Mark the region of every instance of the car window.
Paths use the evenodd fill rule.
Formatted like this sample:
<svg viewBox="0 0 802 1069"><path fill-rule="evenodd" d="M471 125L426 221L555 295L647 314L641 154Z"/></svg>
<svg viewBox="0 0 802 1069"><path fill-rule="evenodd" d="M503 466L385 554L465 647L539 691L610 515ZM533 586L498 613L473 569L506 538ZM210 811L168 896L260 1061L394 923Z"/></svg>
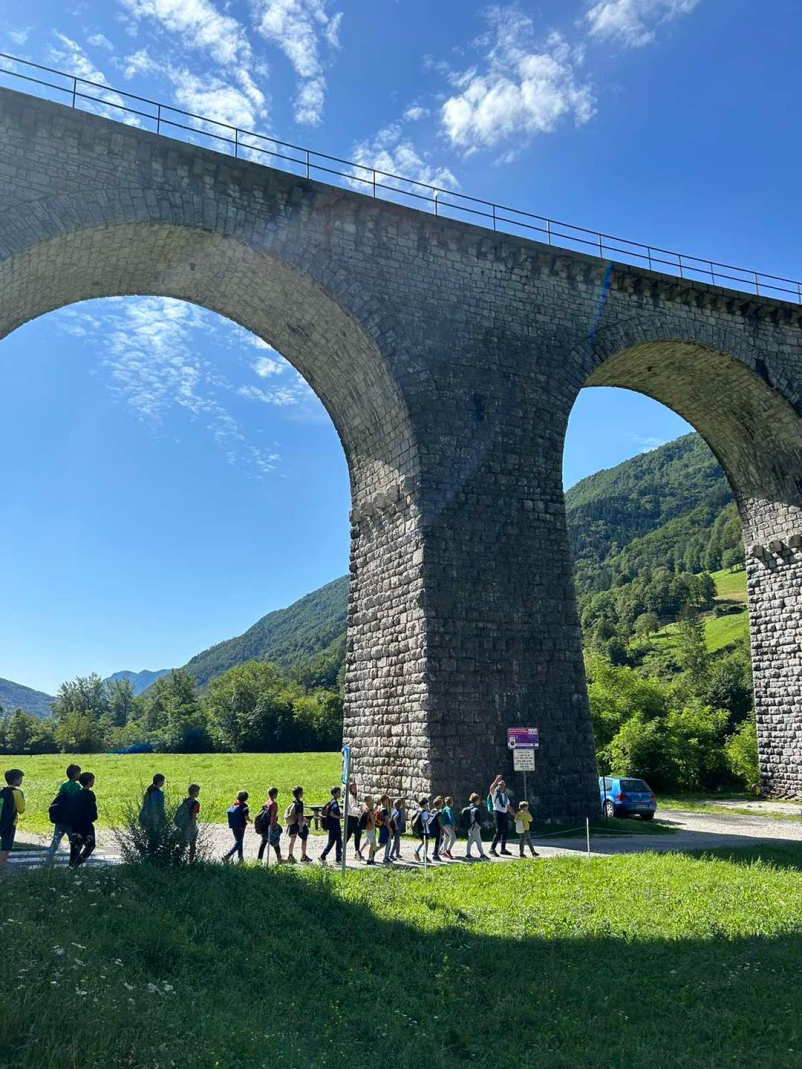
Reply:
<svg viewBox="0 0 802 1069"><path fill-rule="evenodd" d="M639 779L622 779L620 782L621 790L625 792L644 792L649 793L650 789L644 781Z"/></svg>

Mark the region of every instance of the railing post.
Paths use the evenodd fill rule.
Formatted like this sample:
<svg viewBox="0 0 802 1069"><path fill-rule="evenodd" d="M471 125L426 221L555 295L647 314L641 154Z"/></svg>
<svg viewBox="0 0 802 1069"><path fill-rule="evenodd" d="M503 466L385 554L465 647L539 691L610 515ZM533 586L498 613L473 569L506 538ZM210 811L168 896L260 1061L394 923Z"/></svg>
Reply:
<svg viewBox="0 0 802 1069"><path fill-rule="evenodd" d="M376 192L376 173L375 168L372 172L372 186L373 196L375 199L377 195Z"/></svg>
<svg viewBox="0 0 802 1069"><path fill-rule="evenodd" d="M438 216L438 190L433 190L434 214Z"/></svg>
<svg viewBox="0 0 802 1069"><path fill-rule="evenodd" d="M682 254L677 254L678 259L679 275L682 278L684 278L682 260Z"/></svg>
<svg viewBox="0 0 802 1069"><path fill-rule="evenodd" d="M71 105L74 109L76 106L77 84L77 77L74 76L72 80L73 80L72 94L72 100Z"/></svg>
<svg viewBox="0 0 802 1069"><path fill-rule="evenodd" d="M713 262L712 261L710 262L711 280L712 284L715 284L715 274Z"/></svg>
<svg viewBox="0 0 802 1069"><path fill-rule="evenodd" d="M234 152L235 158L238 158L238 138L239 132L238 128L235 128L234 148Z"/></svg>
<svg viewBox="0 0 802 1069"><path fill-rule="evenodd" d="M603 241L601 233L598 234L599 254L600 258L604 259L603 245Z"/></svg>
<svg viewBox="0 0 802 1069"><path fill-rule="evenodd" d="M549 245L553 244L552 243L551 230L551 221L547 218L547 240Z"/></svg>
<svg viewBox="0 0 802 1069"><path fill-rule="evenodd" d="M759 281L757 272L754 272L754 277L755 291L756 295L760 295Z"/></svg>
<svg viewBox="0 0 802 1069"><path fill-rule="evenodd" d="M647 255L649 270L653 270L651 248L647 246Z"/></svg>
<svg viewBox="0 0 802 1069"><path fill-rule="evenodd" d="M493 203L492 208L493 229L495 232L497 228L496 211L496 205Z"/></svg>
<svg viewBox="0 0 802 1069"><path fill-rule="evenodd" d="M157 134L160 134L161 112L161 105L159 102L157 105L157 126L156 130Z"/></svg>
<svg viewBox="0 0 802 1069"><path fill-rule="evenodd" d="M310 177L310 150L306 148L306 176L308 180Z"/></svg>

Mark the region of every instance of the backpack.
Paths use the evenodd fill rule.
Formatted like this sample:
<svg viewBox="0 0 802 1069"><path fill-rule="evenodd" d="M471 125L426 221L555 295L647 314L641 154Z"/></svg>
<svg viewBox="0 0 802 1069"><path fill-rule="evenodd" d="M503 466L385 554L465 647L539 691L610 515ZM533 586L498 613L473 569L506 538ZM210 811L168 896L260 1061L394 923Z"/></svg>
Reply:
<svg viewBox="0 0 802 1069"><path fill-rule="evenodd" d="M488 812L492 814L494 811L494 806L492 794L488 794L486 800L486 807Z"/></svg>
<svg viewBox="0 0 802 1069"><path fill-rule="evenodd" d="M413 818L411 825L412 831L417 835L421 835L423 831L422 811L418 810Z"/></svg>
<svg viewBox="0 0 802 1069"><path fill-rule="evenodd" d="M471 806L469 805L461 810L462 825L467 828L470 829L473 823Z"/></svg>
<svg viewBox="0 0 802 1069"><path fill-rule="evenodd" d="M50 804L48 812L50 822L55 825L58 824L66 824L66 815L68 807L69 797L66 793L59 792Z"/></svg>
<svg viewBox="0 0 802 1069"><path fill-rule="evenodd" d="M185 831L190 827L192 821L192 807L193 799L188 797L181 802L174 815L174 826L180 830Z"/></svg>
<svg viewBox="0 0 802 1069"><path fill-rule="evenodd" d="M297 822L295 811L295 800L289 804L285 810L284 817L285 824L289 825Z"/></svg>
<svg viewBox="0 0 802 1069"><path fill-rule="evenodd" d="M319 821L322 830L327 831L329 830L329 816L332 802L325 804L320 813Z"/></svg>
<svg viewBox="0 0 802 1069"><path fill-rule="evenodd" d="M254 819L254 830L258 835L263 836L268 834L270 809L269 805L263 805L261 809Z"/></svg>
<svg viewBox="0 0 802 1069"><path fill-rule="evenodd" d="M368 815L367 811L363 811L360 815L358 825L361 831L367 828L368 819Z"/></svg>
<svg viewBox="0 0 802 1069"><path fill-rule="evenodd" d="M228 825L231 830L239 830L244 828L246 823L242 806L234 802L227 810Z"/></svg>
<svg viewBox="0 0 802 1069"><path fill-rule="evenodd" d="M376 809L373 814L374 818L374 825L377 829L384 826L385 822L381 809Z"/></svg>
<svg viewBox="0 0 802 1069"><path fill-rule="evenodd" d="M7 830L14 826L15 807L13 789L10 785L0 789L0 828Z"/></svg>

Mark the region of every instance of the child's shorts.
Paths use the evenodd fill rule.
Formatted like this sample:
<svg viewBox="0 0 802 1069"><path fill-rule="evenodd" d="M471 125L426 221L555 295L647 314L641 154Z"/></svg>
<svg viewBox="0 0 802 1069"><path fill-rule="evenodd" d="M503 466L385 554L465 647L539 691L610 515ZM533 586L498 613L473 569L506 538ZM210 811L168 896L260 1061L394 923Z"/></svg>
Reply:
<svg viewBox="0 0 802 1069"><path fill-rule="evenodd" d="M11 851L15 840L16 826L13 826L0 833L0 851L4 852Z"/></svg>
<svg viewBox="0 0 802 1069"><path fill-rule="evenodd" d="M288 835L291 836L298 835L302 842L308 838L309 830L308 825L304 822L302 826L297 822L289 825L288 830Z"/></svg>

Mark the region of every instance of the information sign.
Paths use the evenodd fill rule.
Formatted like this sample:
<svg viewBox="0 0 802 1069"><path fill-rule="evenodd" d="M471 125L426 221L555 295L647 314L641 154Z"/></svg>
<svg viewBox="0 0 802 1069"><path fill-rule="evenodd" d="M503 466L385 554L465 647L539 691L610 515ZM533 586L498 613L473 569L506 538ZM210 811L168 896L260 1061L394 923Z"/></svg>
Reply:
<svg viewBox="0 0 802 1069"><path fill-rule="evenodd" d="M521 749L534 749L539 748L539 733L537 728L525 727L509 727L507 733L508 749L512 750Z"/></svg>
<svg viewBox="0 0 802 1069"><path fill-rule="evenodd" d="M514 771L521 772L535 771L535 752L534 747L516 747L513 753L513 761Z"/></svg>

